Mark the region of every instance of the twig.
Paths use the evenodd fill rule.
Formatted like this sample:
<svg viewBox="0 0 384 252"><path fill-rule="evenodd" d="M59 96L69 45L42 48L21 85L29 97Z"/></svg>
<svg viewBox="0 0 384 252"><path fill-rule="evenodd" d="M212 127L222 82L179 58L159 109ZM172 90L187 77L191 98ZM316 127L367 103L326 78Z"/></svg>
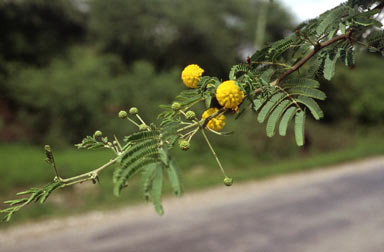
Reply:
<svg viewBox="0 0 384 252"><path fill-rule="evenodd" d="M102 170L116 163L116 162L120 157L120 155L118 155L118 156L98 168L86 173L76 176L65 179L60 179L60 181L66 185L70 185L83 182L89 180L95 179Z"/></svg>
<svg viewBox="0 0 384 252"><path fill-rule="evenodd" d="M271 86L275 86L277 85L291 74L296 71L300 68L310 59L318 52L325 47L326 47L338 41L342 40L349 39L351 34L352 30L349 30L344 34L336 36L331 39L330 40L319 43L317 43L313 50L312 50L298 62L289 70L283 74L270 84Z"/></svg>
<svg viewBox="0 0 384 252"><path fill-rule="evenodd" d="M205 129L203 127L201 130L202 134L210 149L213 155L221 170L224 176L227 177L227 176L218 157L213 148L212 145L211 145L209 140L205 133Z"/></svg>

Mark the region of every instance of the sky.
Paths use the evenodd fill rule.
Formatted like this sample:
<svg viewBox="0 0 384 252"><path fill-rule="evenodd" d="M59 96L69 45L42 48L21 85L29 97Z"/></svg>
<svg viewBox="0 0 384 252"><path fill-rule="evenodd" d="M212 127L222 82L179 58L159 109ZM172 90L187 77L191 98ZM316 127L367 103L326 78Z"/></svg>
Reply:
<svg viewBox="0 0 384 252"><path fill-rule="evenodd" d="M327 10L332 8L338 5L343 2L346 2L346 0L317 0L313 1L303 0L278 0L283 3L286 8L287 9L296 17L296 21L299 22L309 19L314 18Z"/></svg>

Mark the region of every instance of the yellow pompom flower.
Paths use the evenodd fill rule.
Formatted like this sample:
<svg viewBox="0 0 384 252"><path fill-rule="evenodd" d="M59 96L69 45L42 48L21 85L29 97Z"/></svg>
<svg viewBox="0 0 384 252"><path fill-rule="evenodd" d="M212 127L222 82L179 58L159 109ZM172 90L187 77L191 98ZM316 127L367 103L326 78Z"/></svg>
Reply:
<svg viewBox="0 0 384 252"><path fill-rule="evenodd" d="M204 70L197 65L195 64L191 64L184 68L181 75L182 80L185 85L190 88L196 88L199 81L201 77Z"/></svg>
<svg viewBox="0 0 384 252"><path fill-rule="evenodd" d="M213 117L209 122L208 121L207 127L211 129L216 131L220 131L225 125L225 122L226 118L223 114L221 115ZM219 110L218 108L210 108L204 112L202 116L202 119L204 119L208 117Z"/></svg>
<svg viewBox="0 0 384 252"><path fill-rule="evenodd" d="M235 81L231 80L229 80L224 82L219 85L216 91L216 98L221 106L225 107L230 109L237 110L238 106L242 101L244 97L244 92L240 90L240 89L235 83Z"/></svg>

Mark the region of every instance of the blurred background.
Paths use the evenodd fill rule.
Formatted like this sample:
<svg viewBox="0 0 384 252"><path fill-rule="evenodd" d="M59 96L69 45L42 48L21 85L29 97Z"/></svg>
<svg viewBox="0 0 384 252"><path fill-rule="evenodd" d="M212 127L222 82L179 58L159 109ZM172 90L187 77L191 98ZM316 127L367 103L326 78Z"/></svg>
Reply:
<svg viewBox="0 0 384 252"><path fill-rule="evenodd" d="M291 11L295 7L275 1L269 3L256 0L186 1L159 0L144 1L122 0L0 0L0 201L14 197L15 192L47 183L54 177L53 171L44 161L43 144L52 145L61 175L70 176L93 169L109 159L111 154L103 151L91 152L75 150L73 145L96 130L101 130L106 135L121 138L135 129L126 122L118 119L117 112L135 105L147 122L155 121L160 104L171 103L174 97L185 88L180 79L181 70L188 64L198 64L205 69L204 75L217 76L225 81L232 65L243 61L259 47L288 35L305 17L293 15ZM258 179L268 176L384 153L384 87L382 79L383 59L362 49L357 56L357 66L352 70L340 65L332 82L321 80L322 89L326 91L328 98L322 105L326 117L320 121L309 121L306 133L306 146L297 148L292 132L285 137L266 138L265 125L258 124L253 113L245 114L238 122L230 116L225 129L236 133L226 138L211 136L214 146L229 174L237 181ZM142 201L139 179L133 180L120 198L112 196L111 170L102 175L100 185L85 184L58 192L43 206L32 206L16 215L14 221L22 221L50 216L73 214L91 209L106 209ZM197 137L188 153L175 152L182 175L185 192L222 183L222 175L201 138Z"/></svg>

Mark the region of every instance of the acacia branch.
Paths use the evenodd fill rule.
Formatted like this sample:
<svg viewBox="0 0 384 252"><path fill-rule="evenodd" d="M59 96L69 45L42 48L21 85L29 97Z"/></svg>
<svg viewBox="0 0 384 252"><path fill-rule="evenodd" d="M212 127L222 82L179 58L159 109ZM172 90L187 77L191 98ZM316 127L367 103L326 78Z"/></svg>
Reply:
<svg viewBox="0 0 384 252"><path fill-rule="evenodd" d="M276 80L271 83L271 86L275 86L277 85L291 74L299 69L310 59L318 52L322 49L341 40L350 39L351 31L352 30L349 30L344 34L336 36L331 39L330 40L319 43L316 44L313 49L298 62L290 69L277 78Z"/></svg>

